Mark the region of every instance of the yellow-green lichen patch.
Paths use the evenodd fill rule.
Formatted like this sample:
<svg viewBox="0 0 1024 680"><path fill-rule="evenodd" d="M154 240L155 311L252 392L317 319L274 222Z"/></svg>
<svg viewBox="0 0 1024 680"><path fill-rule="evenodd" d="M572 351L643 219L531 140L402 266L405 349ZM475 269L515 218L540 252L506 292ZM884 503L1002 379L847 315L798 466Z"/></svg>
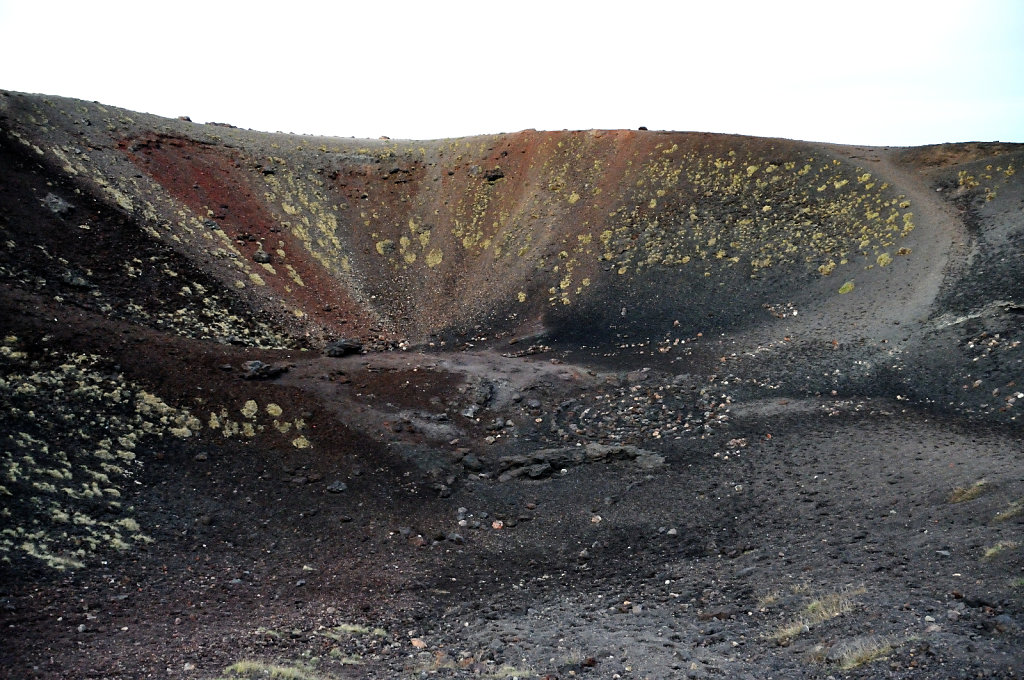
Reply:
<svg viewBox="0 0 1024 680"><path fill-rule="evenodd" d="M328 271L337 273L355 290L359 290L359 282L352 278L351 247L341 239L343 232L339 224L339 215L345 206L332 203L321 179L312 173L306 176L300 176L289 171L283 161L275 173L263 175L269 189L266 193L269 202L272 197L283 202L282 209L290 220L282 223L307 252ZM390 245L380 241L375 246L379 254L384 255ZM291 278L302 286L295 275ZM390 247L395 247L392 240Z"/></svg>
<svg viewBox="0 0 1024 680"><path fill-rule="evenodd" d="M613 271L642 273L645 269L682 267L693 261L703 261L706 276L715 268L747 266L752 276L778 266L802 267L826 276L857 260L869 265L915 227L907 202L859 168L847 166L837 159L797 156L765 165L761 160L733 152L723 155L704 155L693 152L647 158L631 172L623 185L634 189L616 209L607 214L607 227L599 234L602 246L601 259L614 263Z"/></svg>
<svg viewBox="0 0 1024 680"><path fill-rule="evenodd" d="M433 268L441 264L443 257L443 253L439 248L434 248L427 254L426 261L428 267Z"/></svg>
<svg viewBox="0 0 1024 680"><path fill-rule="evenodd" d="M0 533L0 559L8 563L29 557L56 569L80 567L97 552L129 550L133 544L151 542L122 500L141 464L138 452L158 445L162 437L190 437L204 427L197 418L114 374L100 358L91 355L46 353L42 359L30 363L17 348L17 339L6 338L0 355L0 393L6 402L4 435L0 435L0 513L6 527Z"/></svg>
<svg viewBox="0 0 1024 680"><path fill-rule="evenodd" d="M240 411L243 416L248 419L254 419L258 411L258 406L256 400L247 400Z"/></svg>
<svg viewBox="0 0 1024 680"><path fill-rule="evenodd" d="M839 294L845 294L849 293L853 291L855 287L854 281L851 280L844 283L838 290Z"/></svg>
<svg viewBox="0 0 1024 680"><path fill-rule="evenodd" d="M975 169L959 171L957 179L959 191L969 196L972 200L977 199L985 202L994 201L998 194L998 189L1002 188L1010 178L1016 174L1016 167L1011 163L1006 166L988 164L983 167L979 165Z"/></svg>

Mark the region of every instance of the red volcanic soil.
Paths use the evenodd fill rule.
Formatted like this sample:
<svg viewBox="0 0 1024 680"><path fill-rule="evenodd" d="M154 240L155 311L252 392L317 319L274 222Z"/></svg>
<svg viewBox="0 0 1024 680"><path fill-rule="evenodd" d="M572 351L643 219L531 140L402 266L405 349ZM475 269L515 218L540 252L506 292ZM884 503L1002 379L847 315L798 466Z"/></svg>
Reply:
<svg viewBox="0 0 1024 680"><path fill-rule="evenodd" d="M74 100L1 92L0 108L0 677L9 678L572 678L1020 677L1024 672L1022 408L1024 231L1021 145L980 143L900 149L851 147L731 136L639 131L536 132L423 142L295 137L169 120Z"/></svg>
<svg viewBox="0 0 1024 680"><path fill-rule="evenodd" d="M243 169L240 156L229 149L172 137L168 138L155 137L130 144L130 158L172 196L197 215L210 215L205 226L223 231L249 258L263 250L268 263L281 258L275 256L278 249L290 252L301 250L302 246L288 231L281 228L279 216L270 214L257 180L250 175L261 170L252 168ZM304 285L298 285L288 276L266 276L270 294L289 298L325 332L333 334L343 333L348 329L365 329L373 326L373 318L351 299L346 290L332 275L316 262L305 258L296 258L290 263ZM118 147L124 149L129 146L123 141Z"/></svg>

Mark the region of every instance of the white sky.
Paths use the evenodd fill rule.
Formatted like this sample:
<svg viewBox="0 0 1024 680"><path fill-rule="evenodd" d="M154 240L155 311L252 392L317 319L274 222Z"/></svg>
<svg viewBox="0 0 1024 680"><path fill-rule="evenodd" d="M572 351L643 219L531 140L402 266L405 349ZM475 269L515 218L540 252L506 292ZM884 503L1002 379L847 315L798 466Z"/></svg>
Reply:
<svg viewBox="0 0 1024 680"><path fill-rule="evenodd" d="M270 3L180 0L161 2L0 0L0 88L74 97L167 116L189 115L196 122L218 121L261 130L363 137L432 138L536 129L637 128L723 132L857 144L902 145L975 140L1024 141L1024 2L1013 0L873 0L629 2L530 0L308 2L297 0Z"/></svg>

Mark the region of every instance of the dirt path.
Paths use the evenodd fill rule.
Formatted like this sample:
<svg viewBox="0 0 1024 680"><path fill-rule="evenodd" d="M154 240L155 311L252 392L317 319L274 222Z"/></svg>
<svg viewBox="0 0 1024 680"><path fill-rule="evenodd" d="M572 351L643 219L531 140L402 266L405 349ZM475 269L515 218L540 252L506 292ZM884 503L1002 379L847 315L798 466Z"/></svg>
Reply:
<svg viewBox="0 0 1024 680"><path fill-rule="evenodd" d="M946 276L965 254L968 237L961 214L928 185L926 177L898 163L895 159L895 152L888 149L841 149L832 147L836 155L847 154L851 161L860 160L859 151L864 153L863 158L878 175L898 187L911 203L916 226L914 238L908 241L913 244L913 252L908 259L907 270L900 275L898 292L894 289L889 300L878 299L877 312L880 324L887 325L897 321L921 321L934 312L934 305Z"/></svg>

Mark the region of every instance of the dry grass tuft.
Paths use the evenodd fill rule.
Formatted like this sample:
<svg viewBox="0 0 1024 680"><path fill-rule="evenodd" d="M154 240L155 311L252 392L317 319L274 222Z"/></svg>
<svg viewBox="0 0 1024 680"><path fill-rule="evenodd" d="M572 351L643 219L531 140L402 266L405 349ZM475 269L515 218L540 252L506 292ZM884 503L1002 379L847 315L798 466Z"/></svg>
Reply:
<svg viewBox="0 0 1024 680"><path fill-rule="evenodd" d="M949 503L960 503L972 500L980 496L985 490L989 483L985 478L977 481L969 487L956 487L949 496Z"/></svg>
<svg viewBox="0 0 1024 680"><path fill-rule="evenodd" d="M464 670L472 672L474 676L488 679L499 680L511 678L529 678L537 676L537 672L529 668L518 668L507 664L497 665L490 663L478 664L472 656L456 660L443 651L434 652L433 658L413 669L417 673L424 673L433 674L439 671L453 671Z"/></svg>
<svg viewBox="0 0 1024 680"><path fill-rule="evenodd" d="M1020 545L1017 541L1004 540L998 542L994 545L986 549L983 555L982 559L987 560L993 559L1004 551L1016 548Z"/></svg>
<svg viewBox="0 0 1024 680"><path fill-rule="evenodd" d="M789 644L793 639L813 626L837 617L852 610L854 605L854 597L866 592L866 588L860 587L827 594L813 600L805 606L801 613L792 621L781 625L766 637L784 646Z"/></svg>
<svg viewBox="0 0 1024 680"><path fill-rule="evenodd" d="M867 591L863 588L845 590L835 593L831 593L814 600L805 607L803 618L811 626L831 619L853 610L853 598Z"/></svg>
<svg viewBox="0 0 1024 680"><path fill-rule="evenodd" d="M756 602L756 608L759 610L764 610L776 603L781 599L781 592L777 590L773 590L759 596Z"/></svg>
<svg viewBox="0 0 1024 680"><path fill-rule="evenodd" d="M1024 499L1020 499L1010 503L1005 509L994 516L993 521L1000 522L1008 520L1018 516L1024 513Z"/></svg>
<svg viewBox="0 0 1024 680"><path fill-rule="evenodd" d="M228 667L225 671L229 678L246 678L253 679L268 678L276 680L323 680L321 676L295 666L287 666L251 660L242 660Z"/></svg>
<svg viewBox="0 0 1024 680"><path fill-rule="evenodd" d="M871 662L883 659L894 647L895 643L889 638L881 636L872 636L852 641L841 648L836 656L837 665L843 670L849 670Z"/></svg>
<svg viewBox="0 0 1024 680"><path fill-rule="evenodd" d="M787 645L801 633L809 631L809 626L803 621L799 619L789 623L783 624L776 628L768 637L783 646Z"/></svg>

